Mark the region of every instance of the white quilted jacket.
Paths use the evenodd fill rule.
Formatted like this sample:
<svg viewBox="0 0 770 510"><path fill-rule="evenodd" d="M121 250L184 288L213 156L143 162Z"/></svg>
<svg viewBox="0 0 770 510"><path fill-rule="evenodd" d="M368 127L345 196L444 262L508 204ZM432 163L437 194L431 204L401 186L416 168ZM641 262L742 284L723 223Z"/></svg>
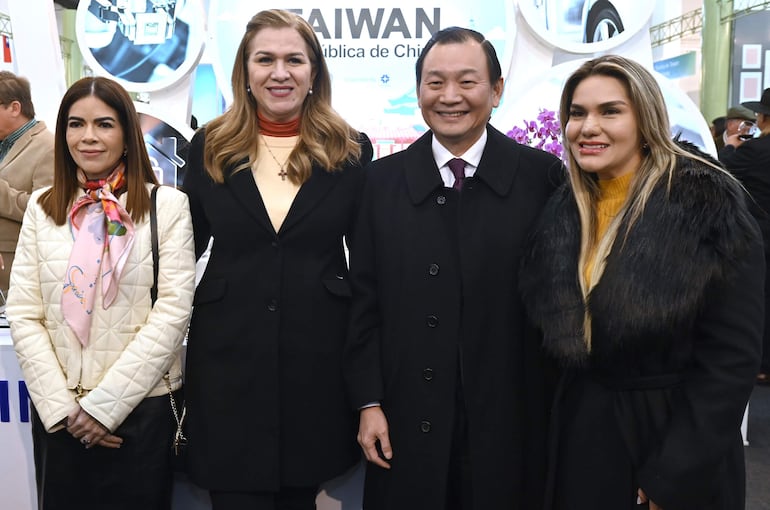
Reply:
<svg viewBox="0 0 770 510"><path fill-rule="evenodd" d="M58 226L44 213L37 200L43 189L36 191L31 197L25 215L12 269L7 308L13 342L31 398L46 429L54 431L60 428L60 423L76 405L76 389L81 386L85 394L79 401L81 408L113 432L145 397L167 394L167 388L162 376L170 372L172 390L181 387L181 350L191 310L195 279L195 267L192 226L186 194L169 187L161 187L157 194L159 251L158 299L151 308L150 288L153 282L153 268L149 214L137 224L134 243L120 281L118 295L109 309L102 309L100 296L95 304L89 344L83 347L64 320L60 304L63 279L73 242L69 224Z"/></svg>

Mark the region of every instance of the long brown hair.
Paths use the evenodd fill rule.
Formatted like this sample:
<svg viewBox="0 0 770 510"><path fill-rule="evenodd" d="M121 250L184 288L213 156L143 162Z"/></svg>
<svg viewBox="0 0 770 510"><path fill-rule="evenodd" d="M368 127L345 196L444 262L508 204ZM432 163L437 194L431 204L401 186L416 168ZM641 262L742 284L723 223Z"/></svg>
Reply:
<svg viewBox="0 0 770 510"><path fill-rule="evenodd" d="M312 86L313 93L305 98L301 114L299 140L289 157L287 164L288 179L299 185L310 177L313 162L330 171L339 170L345 163L356 161L360 156L359 134L343 120L331 106L331 81L320 44L312 28L302 17L284 10L273 9L259 12L249 21L237 51L232 73L233 103L225 113L206 124L206 141L204 149L204 162L207 172L215 182L223 182L225 169L234 166L235 172L248 168L257 158L257 144L254 139L259 131L257 115L258 104L248 89L247 54L249 45L256 34L264 28L291 28L297 31L310 50L309 56L315 77Z"/></svg>
<svg viewBox="0 0 770 510"><path fill-rule="evenodd" d="M75 82L66 92L61 102L57 117L54 152L54 175L53 186L39 197L39 202L44 211L58 225L63 225L66 221L72 201L78 191L78 168L69 150L66 137L69 113L73 104L84 97L94 96L115 110L124 133L126 152L124 156L127 200L126 208L135 222L139 222L150 209L150 199L145 183L157 184L157 179L151 165L146 148L137 113L130 97L122 86L112 80L102 77L86 77Z"/></svg>
<svg viewBox="0 0 770 510"><path fill-rule="evenodd" d="M581 230L579 268L584 268L595 246L594 263L588 284L583 269L577 272L583 295L586 299L592 288L599 282L605 268L606 259L618 237L621 224L627 220L626 234L642 214L649 198L659 183L666 182L669 188L679 157L693 159L725 173L724 169L703 158L686 151L674 142L671 136L668 115L663 95L653 75L638 62L615 55L606 55L585 62L567 79L562 92L560 104L560 121L562 133L566 133L574 91L582 81L591 76L605 76L617 79L624 87L635 113L642 145L640 149L642 161L633 178L627 199L601 239L597 235L596 203L601 195L595 175L582 170L571 152L568 139L564 138L565 152L568 158L569 179L579 213ZM584 329L586 343L590 348L591 328L591 318L586 310Z"/></svg>

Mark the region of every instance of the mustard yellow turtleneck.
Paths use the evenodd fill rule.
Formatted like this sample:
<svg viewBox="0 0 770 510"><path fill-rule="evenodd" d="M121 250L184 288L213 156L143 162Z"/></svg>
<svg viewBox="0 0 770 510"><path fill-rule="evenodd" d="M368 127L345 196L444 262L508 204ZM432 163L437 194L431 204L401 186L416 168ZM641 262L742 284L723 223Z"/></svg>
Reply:
<svg viewBox="0 0 770 510"><path fill-rule="evenodd" d="M596 241L587 258L584 270L584 277L588 286L591 284L590 275L594 267L596 252L599 242L604 236L610 224L622 207L626 200L634 173L629 172L618 177L605 180L599 180L600 196L596 206L597 215L596 218L596 228L597 230Z"/></svg>

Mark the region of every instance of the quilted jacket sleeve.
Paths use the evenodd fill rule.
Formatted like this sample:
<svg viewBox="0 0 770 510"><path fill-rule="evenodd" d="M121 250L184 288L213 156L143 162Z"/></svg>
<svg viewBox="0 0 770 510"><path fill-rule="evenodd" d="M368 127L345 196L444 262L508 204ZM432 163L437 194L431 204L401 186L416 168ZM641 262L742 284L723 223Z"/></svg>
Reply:
<svg viewBox="0 0 770 510"><path fill-rule="evenodd" d="M81 407L93 417L113 432L136 406L158 385L173 363L180 355L191 311L195 280L195 268L193 234L188 202L186 195L172 188L160 187L157 197L159 252L158 297L145 322L114 364L108 369L100 383L80 401Z"/></svg>
<svg viewBox="0 0 770 510"><path fill-rule="evenodd" d="M49 219L37 203L38 193L34 193L25 214L10 278L10 287L6 311L11 327L11 334L17 356L33 403L45 427L50 431L60 428L59 424L76 405L74 391L68 390L65 376L56 354L48 331L45 325L44 301L41 290L40 277L40 269L43 265L38 254L39 243L44 240L38 239L38 232Z"/></svg>

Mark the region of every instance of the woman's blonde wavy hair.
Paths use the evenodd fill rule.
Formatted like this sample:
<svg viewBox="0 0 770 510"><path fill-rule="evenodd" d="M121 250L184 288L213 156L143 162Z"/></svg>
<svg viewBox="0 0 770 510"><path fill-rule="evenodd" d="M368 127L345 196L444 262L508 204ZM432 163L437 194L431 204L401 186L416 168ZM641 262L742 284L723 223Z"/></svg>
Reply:
<svg viewBox="0 0 770 510"><path fill-rule="evenodd" d="M330 172L341 169L345 163L358 161L361 150L358 140L359 134L331 108L331 80L318 39L309 24L302 17L284 10L272 9L261 11L251 18L238 48L232 72L233 103L227 111L206 125L206 140L204 150L204 162L207 172L215 182L223 182L226 169L233 167L233 173L246 169L257 159L257 145L256 138L259 131L257 112L259 107L253 95L248 91L247 52L252 39L263 28L293 28L307 44L314 76L312 87L313 92L305 98L301 113L299 139L287 162L288 177L294 184L302 184L310 177L313 162Z"/></svg>
<svg viewBox="0 0 770 510"><path fill-rule="evenodd" d="M575 89L585 79L592 76L605 76L617 79L624 87L634 111L642 144L640 148L642 159L640 167L636 170L627 199L601 239L597 239L597 211L596 206L600 193L596 175L581 170L570 149L566 135L563 142L568 159L569 179L580 217L580 250L578 268L584 268L595 245L594 263L587 281L584 270L577 270L583 296L586 300L591 290L600 280L606 265L606 260L618 236L621 223L627 218L627 226L624 237L642 214L646 204L657 185L664 179L669 190L678 157L692 158L729 175L720 167L707 160L684 150L672 140L666 105L660 88L652 74L639 63L617 55L605 55L586 62L567 79L562 92L560 103L560 121L562 133L566 133ZM584 324L584 338L589 348L591 343L591 318L587 309Z"/></svg>

